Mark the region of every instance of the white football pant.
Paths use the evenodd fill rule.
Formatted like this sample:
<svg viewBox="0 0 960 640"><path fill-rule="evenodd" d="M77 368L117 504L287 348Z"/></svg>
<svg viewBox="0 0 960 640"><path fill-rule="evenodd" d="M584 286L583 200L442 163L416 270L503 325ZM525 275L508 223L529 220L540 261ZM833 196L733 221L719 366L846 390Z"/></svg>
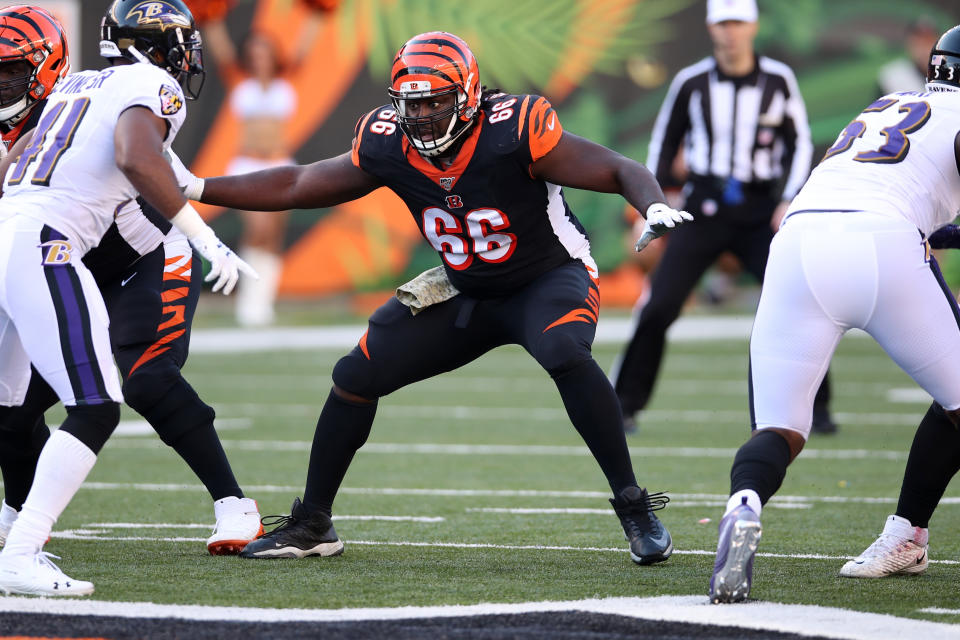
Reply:
<svg viewBox="0 0 960 640"><path fill-rule="evenodd" d="M109 322L105 305L92 275L77 255L72 255L70 241L44 223L22 216L14 216L0 224L0 406L17 406L23 403L30 376L31 361L65 405L92 404L111 401L122 402L121 388L112 356L108 331Z"/></svg>
<svg viewBox="0 0 960 640"><path fill-rule="evenodd" d="M929 248L919 232L908 220L864 212L804 212L791 215L772 241L762 292L751 338L750 353L753 421L757 428L780 427L810 435L813 400L841 336L851 328L861 328L873 337L898 365L947 410L960 408L960 318L955 300L930 258Z"/></svg>

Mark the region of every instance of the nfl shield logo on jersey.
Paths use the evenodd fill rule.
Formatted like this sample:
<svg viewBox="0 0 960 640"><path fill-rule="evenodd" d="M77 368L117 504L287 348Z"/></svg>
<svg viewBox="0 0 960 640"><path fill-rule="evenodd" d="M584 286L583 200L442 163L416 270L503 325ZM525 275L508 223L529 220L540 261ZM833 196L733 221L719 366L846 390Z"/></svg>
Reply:
<svg viewBox="0 0 960 640"><path fill-rule="evenodd" d="M183 101L177 90L167 85L162 85L159 94L161 110L162 114L167 115L172 115L178 112L183 107Z"/></svg>
<svg viewBox="0 0 960 640"><path fill-rule="evenodd" d="M452 190L453 185L456 179L455 177L442 177L438 180L440 185L444 190L448 191Z"/></svg>

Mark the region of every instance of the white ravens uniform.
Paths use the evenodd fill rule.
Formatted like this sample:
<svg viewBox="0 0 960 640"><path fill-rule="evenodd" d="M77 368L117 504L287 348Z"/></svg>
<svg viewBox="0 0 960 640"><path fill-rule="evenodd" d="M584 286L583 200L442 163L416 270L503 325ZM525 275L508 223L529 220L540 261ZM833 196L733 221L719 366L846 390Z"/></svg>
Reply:
<svg viewBox="0 0 960 640"><path fill-rule="evenodd" d="M843 131L790 206L781 228L772 242L750 348L752 415L755 428L780 427L809 435L813 398L840 338L849 328L861 328L873 337L903 370L948 410L960 408L960 312L929 251L925 236L953 220L960 208L960 171L953 144L960 127L960 90L930 84L927 91L890 94L871 104Z"/></svg>
<svg viewBox="0 0 960 640"><path fill-rule="evenodd" d="M99 290L81 258L98 243L106 230L137 195L133 186L116 165L114 154L114 131L120 114L130 107L145 107L169 123L165 143L169 146L186 117L182 88L165 71L148 64L134 64L72 74L60 82L47 100L30 144L6 173L0 211L0 405L20 405L29 381L31 361L67 406L122 401L117 373L111 356L107 314Z"/></svg>

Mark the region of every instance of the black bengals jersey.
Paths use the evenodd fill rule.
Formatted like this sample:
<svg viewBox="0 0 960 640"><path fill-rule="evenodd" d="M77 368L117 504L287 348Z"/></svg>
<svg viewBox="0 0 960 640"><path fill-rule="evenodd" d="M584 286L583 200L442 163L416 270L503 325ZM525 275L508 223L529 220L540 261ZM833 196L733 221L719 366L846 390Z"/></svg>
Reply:
<svg viewBox="0 0 960 640"><path fill-rule="evenodd" d="M452 165L442 170L418 153L405 137L397 124L396 111L390 106L383 106L362 117L357 125L352 154L353 164L382 181L406 203L425 238L441 256L451 283L462 293L479 298L511 294L549 270L573 259L580 259L596 277L596 266L590 254L588 236L567 205L559 186L531 177L531 164L556 147L563 130L550 103L543 96L498 94L483 101L480 118L458 152Z"/></svg>

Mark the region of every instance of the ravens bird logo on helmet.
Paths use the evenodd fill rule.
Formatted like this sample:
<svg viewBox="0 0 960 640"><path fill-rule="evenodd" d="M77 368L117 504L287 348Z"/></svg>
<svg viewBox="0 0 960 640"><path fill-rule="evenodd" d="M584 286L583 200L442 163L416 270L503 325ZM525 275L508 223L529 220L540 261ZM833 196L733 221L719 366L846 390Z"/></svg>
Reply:
<svg viewBox="0 0 960 640"><path fill-rule="evenodd" d="M137 24L143 25L154 24L163 29L173 26L192 28L190 19L167 2L153 0L142 2L130 9L127 15L127 20L136 16Z"/></svg>

